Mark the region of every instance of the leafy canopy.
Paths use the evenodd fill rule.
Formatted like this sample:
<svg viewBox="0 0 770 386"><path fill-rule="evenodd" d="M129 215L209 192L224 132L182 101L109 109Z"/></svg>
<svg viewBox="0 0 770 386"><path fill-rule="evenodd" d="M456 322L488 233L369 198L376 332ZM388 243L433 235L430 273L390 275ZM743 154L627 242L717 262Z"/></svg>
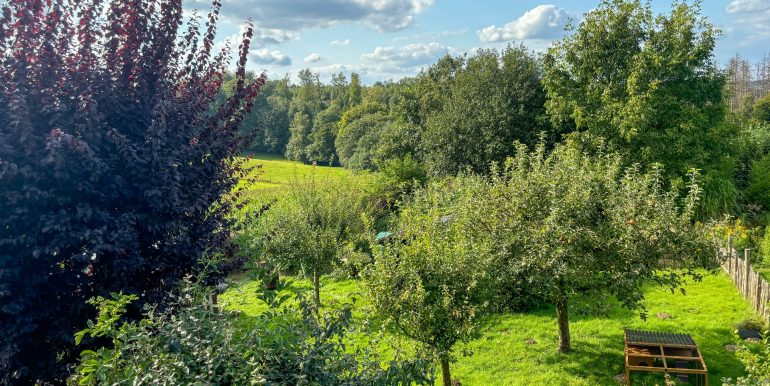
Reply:
<svg viewBox="0 0 770 386"><path fill-rule="evenodd" d="M724 117L723 88L725 80L713 61L713 51L718 30L700 15L700 3L674 2L670 14L653 16L649 3L644 4L639 0L603 0L597 8L587 13L572 34L557 42L550 48L544 62L545 71L544 82L548 96L546 107L554 125L565 130L575 129L606 138L609 144L631 161L646 163L660 162L674 175L680 175L694 167L703 168L721 154L723 142L718 129Z"/></svg>
<svg viewBox="0 0 770 386"><path fill-rule="evenodd" d="M590 297L595 305L604 299L617 298L625 308L643 308L643 285L654 283L673 289L682 288L686 277L699 278L697 268L715 268L715 251L711 242L702 233L703 229L691 222L700 192L693 172L687 195L681 197L678 187L665 188L662 168L655 164L648 173L642 173L638 164L623 170L620 156L602 151L601 140L596 146L599 150L595 155L585 154L575 142L568 141L547 154L543 143L530 152L522 144L517 145L517 154L493 175L489 193L483 197L478 213L495 213L489 216L478 216L478 226L488 230L503 251L499 270L513 275L511 280L528 277L528 287L550 302L565 307L559 321L568 326L566 313L569 299ZM562 349L569 350L568 327L562 334L567 343Z"/></svg>

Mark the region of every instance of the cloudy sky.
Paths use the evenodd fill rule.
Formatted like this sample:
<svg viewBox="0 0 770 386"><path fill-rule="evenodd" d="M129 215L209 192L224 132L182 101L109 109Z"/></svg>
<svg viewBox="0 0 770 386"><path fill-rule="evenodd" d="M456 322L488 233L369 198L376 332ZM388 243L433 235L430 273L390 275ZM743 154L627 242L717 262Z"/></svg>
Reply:
<svg viewBox="0 0 770 386"><path fill-rule="evenodd" d="M544 3L538 1L392 0L221 0L223 4L219 40L238 35L244 21L250 17L257 28L249 59L249 68L256 71L266 71L269 77L275 78L307 68L320 73L322 80L328 80L332 72L359 72L367 83L413 75L445 54L471 52L478 48L501 48L512 42L522 42L534 50L542 52L553 40L563 36L563 26L568 19L580 20L581 15L598 4L598 0L561 0ZM770 51L770 0L708 0L703 3L703 13L724 32L716 49L716 59L723 64L736 53L756 61ZM185 11L209 9L210 0L185 0ZM667 12L670 8L670 1L653 0L653 7L656 12Z"/></svg>

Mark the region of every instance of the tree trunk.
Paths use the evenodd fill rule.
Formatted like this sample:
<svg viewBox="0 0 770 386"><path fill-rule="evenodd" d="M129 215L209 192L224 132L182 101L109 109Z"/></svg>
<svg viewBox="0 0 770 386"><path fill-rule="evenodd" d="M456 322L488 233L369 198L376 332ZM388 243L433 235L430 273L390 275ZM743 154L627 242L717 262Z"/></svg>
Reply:
<svg viewBox="0 0 770 386"><path fill-rule="evenodd" d="M562 293L557 300L556 303L557 316L559 329L559 347L558 351L561 353L568 353L571 349L569 325L568 312L568 297Z"/></svg>
<svg viewBox="0 0 770 386"><path fill-rule="evenodd" d="M447 356L442 356L441 359L442 375L443 381L443 385L446 386L452 386L452 381L450 372L449 361L449 357Z"/></svg>
<svg viewBox="0 0 770 386"><path fill-rule="evenodd" d="M313 270L313 276L314 298L314 302L316 306L316 310L317 312L320 308L321 303L320 302L320 281L319 274L317 270Z"/></svg>

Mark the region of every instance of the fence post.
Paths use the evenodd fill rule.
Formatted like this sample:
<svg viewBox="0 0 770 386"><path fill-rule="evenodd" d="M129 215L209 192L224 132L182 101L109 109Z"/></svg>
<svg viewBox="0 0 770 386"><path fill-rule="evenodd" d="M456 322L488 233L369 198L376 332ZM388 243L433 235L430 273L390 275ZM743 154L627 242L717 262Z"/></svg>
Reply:
<svg viewBox="0 0 770 386"><path fill-rule="evenodd" d="M735 272L734 265L732 239L732 235L728 235L727 246L728 271L730 275L733 279L734 282L735 280Z"/></svg>
<svg viewBox="0 0 770 386"><path fill-rule="evenodd" d="M746 266L745 269L745 293L748 298L749 294L750 284L749 285L751 266L749 261L750 257L750 251L747 247L745 250L744 248L744 258Z"/></svg>
<svg viewBox="0 0 770 386"><path fill-rule="evenodd" d="M755 274L757 281L755 297L756 301L756 306L757 312L762 312L762 304L761 300L762 296L761 297L762 289L762 284L761 286L762 281L761 277L758 272L755 272Z"/></svg>

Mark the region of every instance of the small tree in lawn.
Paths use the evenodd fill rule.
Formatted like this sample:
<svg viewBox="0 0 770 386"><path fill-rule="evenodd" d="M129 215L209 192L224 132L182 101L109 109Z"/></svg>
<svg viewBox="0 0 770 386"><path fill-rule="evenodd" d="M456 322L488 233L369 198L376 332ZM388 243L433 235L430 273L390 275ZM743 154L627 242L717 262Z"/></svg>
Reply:
<svg viewBox="0 0 770 386"><path fill-rule="evenodd" d="M251 224L247 225L244 232L238 239L244 253L265 260L273 270L289 270L298 268L303 275L312 279L314 291L313 298L316 306L320 306L320 276L330 270L339 260L339 256L344 246L366 229L366 223L362 217L367 212L363 188L355 179L330 179L320 180L313 174L306 179L296 179L287 193L272 205Z"/></svg>
<svg viewBox="0 0 770 386"><path fill-rule="evenodd" d="M491 250L489 242L474 226L475 214L463 210L466 206L459 202L476 199L475 189L479 184L462 184L460 189L456 189L451 181L447 184L439 184L417 193L415 199L403 208L397 222L399 238L377 249L374 263L365 274L367 292L379 315L385 316L402 334L423 344L437 355L441 363L444 385L451 385L450 363L456 343L467 341L477 334L479 317L488 309L490 297Z"/></svg>
<svg viewBox="0 0 770 386"><path fill-rule="evenodd" d="M643 310L643 286L647 283L656 283L673 289L682 289L686 277L699 278L696 267L715 267L713 246L691 221L699 192L694 173L686 196L681 198L676 189L665 190L661 169L654 165L646 175L635 165L623 171L619 156L601 153L593 157L581 152L572 141L556 147L547 157L543 145L530 152L520 144L516 155L494 179L499 203L489 202L501 212L497 217L507 219L506 229L514 230L507 240L499 239L505 246L510 272L528 272L533 288L556 306L559 329L559 352L567 352L571 349L568 312L570 300L577 296L589 296L593 302L614 295L624 307Z"/></svg>

